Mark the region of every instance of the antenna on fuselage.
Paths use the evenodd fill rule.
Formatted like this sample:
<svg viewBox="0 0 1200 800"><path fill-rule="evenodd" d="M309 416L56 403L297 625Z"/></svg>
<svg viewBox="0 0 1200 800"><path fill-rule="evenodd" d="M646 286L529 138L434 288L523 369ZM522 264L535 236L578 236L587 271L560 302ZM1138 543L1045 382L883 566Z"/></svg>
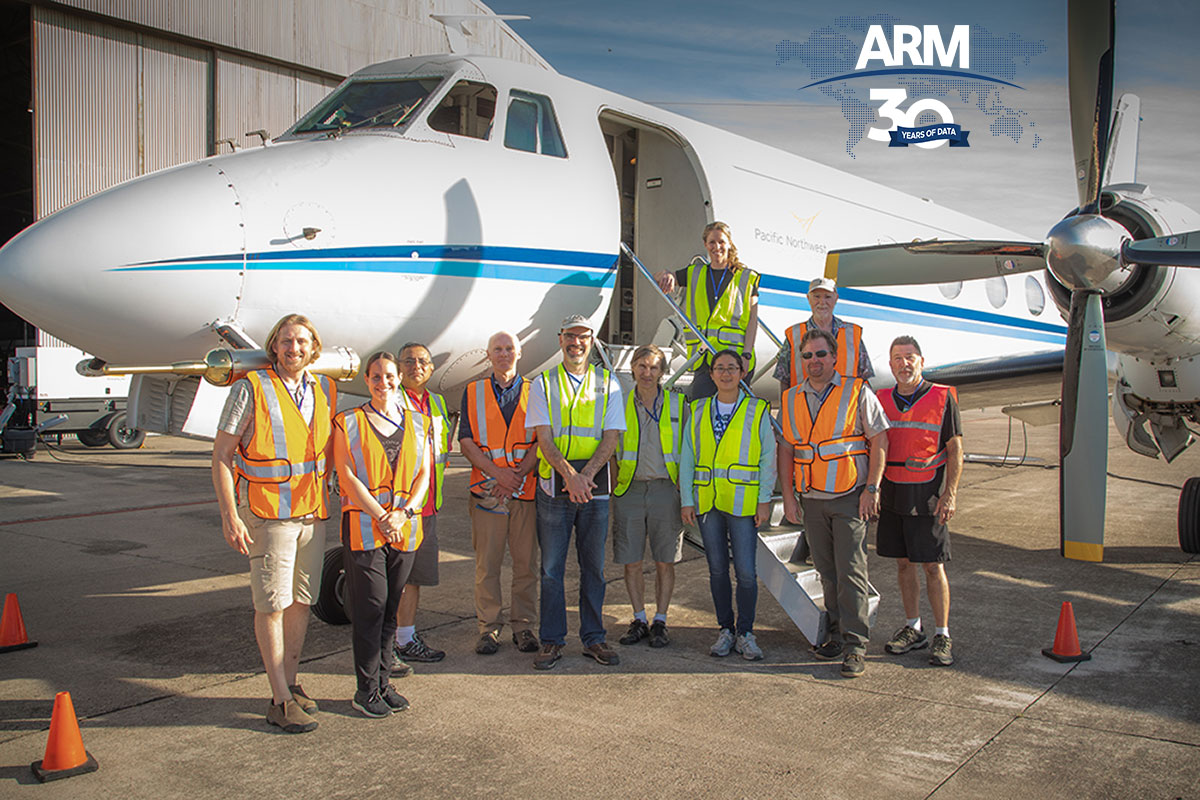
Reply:
<svg viewBox="0 0 1200 800"><path fill-rule="evenodd" d="M494 14L464 14L460 15L440 14L431 14L430 17L443 25L446 33L451 53L458 54L484 54L483 50L467 37L475 35L467 26L467 22L475 20L527 20L531 18L526 15Z"/></svg>

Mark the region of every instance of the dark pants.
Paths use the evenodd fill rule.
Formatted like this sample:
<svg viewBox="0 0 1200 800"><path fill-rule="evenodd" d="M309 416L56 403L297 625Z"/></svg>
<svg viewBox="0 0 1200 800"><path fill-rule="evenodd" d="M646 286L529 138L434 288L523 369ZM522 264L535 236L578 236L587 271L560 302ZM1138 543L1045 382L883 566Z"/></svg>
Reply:
<svg viewBox="0 0 1200 800"><path fill-rule="evenodd" d="M709 569L710 587L719 627L730 630L740 635L752 632L755 620L758 589L756 567L757 530L753 516L736 516L713 508L697 518ZM737 582L737 614L736 625L733 604L733 592L729 574L730 550Z"/></svg>
<svg viewBox="0 0 1200 800"><path fill-rule="evenodd" d="M573 530L580 573L579 606L580 612L580 637L585 647L606 641L602 612L605 594L604 563L609 514L609 498L595 499L583 504L574 503L565 495L551 498L539 488L536 495L537 507L536 527L541 554L539 639L544 644L565 644L567 631L564 578L566 561Z"/></svg>
<svg viewBox="0 0 1200 800"><path fill-rule="evenodd" d="M415 557L415 552L402 552L388 546L366 551L356 551L343 544L343 556L346 586L344 602L352 624L352 643L358 691L370 693L386 685L392 668L392 642L395 634L397 609Z"/></svg>

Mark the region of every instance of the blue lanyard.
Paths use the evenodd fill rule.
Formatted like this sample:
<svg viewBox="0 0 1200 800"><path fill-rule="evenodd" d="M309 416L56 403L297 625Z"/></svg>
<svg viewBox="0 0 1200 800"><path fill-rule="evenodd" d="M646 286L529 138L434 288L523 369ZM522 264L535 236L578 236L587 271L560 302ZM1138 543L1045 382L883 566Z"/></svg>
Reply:
<svg viewBox="0 0 1200 800"><path fill-rule="evenodd" d="M373 401L369 401L367 405L379 416L395 426L398 429L402 429L403 417L401 422L397 422L389 417L374 406Z"/></svg>
<svg viewBox="0 0 1200 800"><path fill-rule="evenodd" d="M303 405L307 391L307 382L302 374L300 381L300 384L298 388L299 397L290 390L287 392L296 405L297 409L303 413Z"/></svg>
<svg viewBox="0 0 1200 800"><path fill-rule="evenodd" d="M712 269L711 264L707 272L709 281L713 291L714 303L719 299L730 271L728 267L720 271L722 276L718 279L713 279L717 270Z"/></svg>
<svg viewBox="0 0 1200 800"><path fill-rule="evenodd" d="M660 389L660 391L651 407L647 407L636 393L636 386L634 392L636 402L642 407L651 421L656 423L659 422L661 415L663 395Z"/></svg>

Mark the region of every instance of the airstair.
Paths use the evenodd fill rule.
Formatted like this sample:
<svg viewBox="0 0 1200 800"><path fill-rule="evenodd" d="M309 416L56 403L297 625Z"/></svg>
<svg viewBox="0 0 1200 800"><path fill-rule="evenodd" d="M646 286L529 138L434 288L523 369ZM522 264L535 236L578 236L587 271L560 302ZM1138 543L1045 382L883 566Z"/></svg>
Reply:
<svg viewBox="0 0 1200 800"><path fill-rule="evenodd" d="M775 494L770 528L759 532L756 563L759 580L774 597L805 638L814 645L825 642L828 632L828 615L824 607L824 590L818 573L808 562L808 549L803 537L803 526L792 526L782 518L782 495ZM710 353L717 351L698 328L687 318L679 304L659 287L653 276L628 245L621 243L622 252L672 310L673 318L666 321L675 327L669 359L673 371L663 384L669 388L687 377L695 359L688 360L681 354L687 351L681 343L683 329L690 330ZM598 349L608 368L622 381L623 389L629 391L632 385L632 354L635 348L609 345ZM767 374L774 365L777 354L741 384L748 394L755 396L749 385ZM868 583L869 622L874 627L880 595L874 586ZM784 344L759 318L759 330L766 334L779 349ZM686 533L689 542L703 549L698 533L693 529ZM778 422L772 417L772 424L778 435L780 431Z"/></svg>

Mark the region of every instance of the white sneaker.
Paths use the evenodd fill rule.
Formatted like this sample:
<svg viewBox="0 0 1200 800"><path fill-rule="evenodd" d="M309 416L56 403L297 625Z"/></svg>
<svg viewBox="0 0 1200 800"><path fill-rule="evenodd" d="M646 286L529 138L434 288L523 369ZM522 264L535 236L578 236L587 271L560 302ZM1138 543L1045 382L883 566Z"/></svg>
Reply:
<svg viewBox="0 0 1200 800"><path fill-rule="evenodd" d="M754 634L751 632L737 636L736 643L734 649L742 655L744 659L753 661L762 660L763 656L762 650L757 645Z"/></svg>
<svg viewBox="0 0 1200 800"><path fill-rule="evenodd" d="M728 656L733 649L735 640L732 630L722 628L717 639L710 649L710 655L718 657L723 657Z"/></svg>

